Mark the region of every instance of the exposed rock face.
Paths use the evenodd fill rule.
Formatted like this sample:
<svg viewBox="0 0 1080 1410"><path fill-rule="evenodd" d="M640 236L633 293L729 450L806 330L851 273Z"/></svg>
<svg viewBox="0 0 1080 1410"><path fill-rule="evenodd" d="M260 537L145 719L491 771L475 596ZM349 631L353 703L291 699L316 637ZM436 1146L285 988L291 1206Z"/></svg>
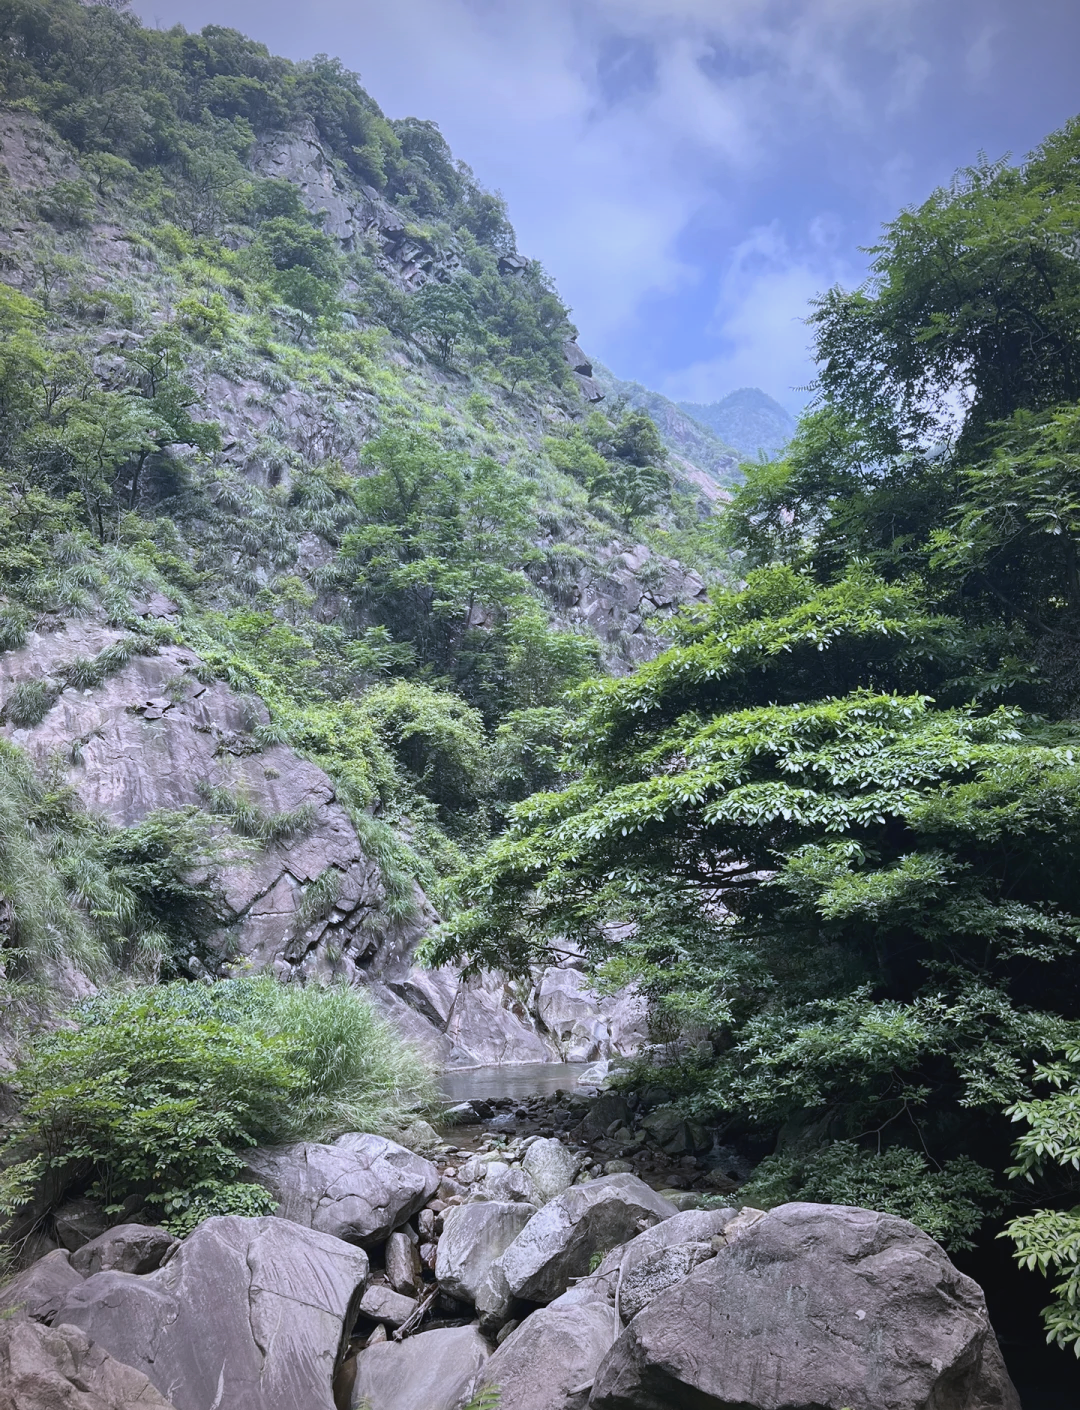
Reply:
<svg viewBox="0 0 1080 1410"><path fill-rule="evenodd" d="M614 1311L596 1303L581 1308L543 1308L529 1316L503 1343L481 1371L476 1389L488 1386L499 1389L499 1410L584 1410L596 1370L611 1345L615 1328Z"/></svg>
<svg viewBox="0 0 1080 1410"><path fill-rule="evenodd" d="M487 1343L475 1326L435 1330L410 1337L399 1343L388 1341L369 1347L358 1356L351 1401L354 1410L432 1410L460 1410L468 1401L472 1382L490 1354Z"/></svg>
<svg viewBox="0 0 1080 1410"><path fill-rule="evenodd" d="M445 1214L442 1236L439 1241L435 1273L440 1286L454 1297L474 1304L492 1265L525 1227L536 1211L535 1206L521 1203L484 1201L450 1208Z"/></svg>
<svg viewBox="0 0 1080 1410"><path fill-rule="evenodd" d="M376 259L381 270L403 289L416 289L434 275L449 275L461 268L461 260L451 244L438 247L406 229L406 218L372 188L357 186L340 178L331 157L326 152L311 122L289 132L261 136L252 153L252 166L263 176L287 180L295 186L309 212L322 215L325 230L339 239L346 250L353 250L360 240L377 249Z"/></svg>
<svg viewBox="0 0 1080 1410"><path fill-rule="evenodd" d="M69 1325L45 1327L33 1322L0 1322L0 1410L174 1410L174 1406L162 1396L144 1373L116 1360L77 1328Z"/></svg>
<svg viewBox="0 0 1080 1410"><path fill-rule="evenodd" d="M112 1228L83 1246L71 1255L71 1266L83 1277L110 1270L139 1274L155 1271L180 1245L180 1241L164 1229L136 1224L121 1224Z"/></svg>
<svg viewBox="0 0 1080 1410"><path fill-rule="evenodd" d="M634 1175L618 1174L568 1188L534 1215L494 1265L504 1279L511 1297L547 1304L566 1290L570 1278L588 1275L591 1257L628 1241L646 1228L674 1216L674 1208Z"/></svg>
<svg viewBox="0 0 1080 1410"><path fill-rule="evenodd" d="M598 1370L589 1405L596 1410L679 1410L688 1405L727 1410L776 1410L796 1406L859 1410L1019 1410L1019 1402L1003 1368L980 1288L954 1268L939 1246L912 1225L893 1217L847 1207L789 1203L748 1225L712 1258L654 1298L629 1324Z"/></svg>
<svg viewBox="0 0 1080 1410"><path fill-rule="evenodd" d="M39 1259L0 1290L0 1314L5 1318L51 1323L68 1293L82 1282L83 1274L72 1267L67 1249L57 1249Z"/></svg>
<svg viewBox="0 0 1080 1410"><path fill-rule="evenodd" d="M47 190L59 181L80 179L82 173L70 154L57 141L55 132L43 120L25 112L10 111L0 114L0 164L13 186L24 191Z"/></svg>
<svg viewBox="0 0 1080 1410"><path fill-rule="evenodd" d="M274 968L283 973L354 976L361 970L379 970L404 962L434 916L418 891L416 918L411 922L381 924L378 918L384 894L377 865L364 855L355 830L326 773L280 744L259 748L254 731L269 720L262 702L239 696L221 681L206 686L198 678L200 659L184 647L164 647L157 656L137 656L94 690L64 689L39 726L3 730L42 767L57 753L70 761L65 778L86 805L119 827L135 824L155 810L206 805L207 790L221 788L272 815L308 809L311 821L286 842L267 846L223 872L220 941L223 955L231 943L258 968ZM76 657L92 658L126 634L90 621L71 621L55 632L33 634L23 648L0 656L0 692L5 698L13 684L28 679L54 680ZM298 909L305 890L328 871L337 881L337 899L306 926ZM331 962L328 947L342 958Z"/></svg>
<svg viewBox="0 0 1080 1410"><path fill-rule="evenodd" d="M609 666L618 674L653 656L662 640L662 621L680 606L706 600L706 587L700 576L677 561L654 553L647 545L612 545L608 547L593 546L589 562L583 561L577 574L567 578L568 565L561 554L530 570L530 575L552 598L568 622L584 623L591 627L609 648ZM540 549L554 548L554 539L540 542Z"/></svg>
<svg viewBox="0 0 1080 1410"><path fill-rule="evenodd" d="M251 1219L229 1216L209 1219L197 1228L165 1267L144 1276L115 1272L97 1273L72 1290L60 1308L57 1323L74 1325L118 1360L145 1373L178 1410L225 1410L333 1410L331 1383L347 1328L351 1326L368 1274L367 1255L340 1240L274 1217Z"/></svg>
<svg viewBox="0 0 1080 1410"><path fill-rule="evenodd" d="M350 1132L331 1146L310 1142L254 1149L245 1156L251 1174L279 1200L278 1217L366 1247L380 1242L428 1201L438 1187L440 1175L432 1164L402 1146L378 1136Z"/></svg>

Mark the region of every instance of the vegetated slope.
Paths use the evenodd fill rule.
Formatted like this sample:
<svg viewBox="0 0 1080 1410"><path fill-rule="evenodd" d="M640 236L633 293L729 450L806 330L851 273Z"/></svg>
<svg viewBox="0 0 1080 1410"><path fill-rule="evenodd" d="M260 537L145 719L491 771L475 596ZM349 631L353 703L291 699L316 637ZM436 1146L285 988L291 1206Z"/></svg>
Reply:
<svg viewBox="0 0 1080 1410"><path fill-rule="evenodd" d="M481 189L429 122L387 121L353 76L326 58L294 65L229 29L151 31L114 7L15 0L3 7L0 262L0 577L5 735L41 760L58 757L51 779L30 778L16 748L5 754L13 819L38 831L35 854L9 861L8 978L64 963L62 931L33 915L71 910L70 943L98 947L98 962L151 974L191 971L230 910L185 876L209 866L223 830L272 849L274 882L256 904L286 950L338 926L345 897L359 957L366 924L405 922L418 878L433 892L494 832L514 800L555 779L569 717L563 691L596 670L623 671L656 651L667 617L726 565L709 502L669 468L646 418L596 411L568 313L540 266L519 254L502 201ZM370 889L344 895L354 844L288 871L273 798L280 759L202 779L203 802L149 786L147 808L167 811L120 846L110 824L86 823L67 788L89 797L86 766L129 706L165 738L174 719L211 731L215 761L297 749L328 772L312 785L317 837L340 827L322 806L342 806L371 864ZM200 690L217 679L229 693L200 724ZM73 617L101 628L85 653ZM74 721L77 691L101 717ZM137 664L164 654L170 670ZM131 700L154 677L152 700Z"/></svg>
<svg viewBox="0 0 1080 1410"><path fill-rule="evenodd" d="M682 406L636 382L620 379L601 364L595 364L596 380L613 401L645 411L654 421L665 444L688 479L711 498L725 500L727 489L741 480L738 469L739 447L722 437L701 418L693 419Z"/></svg>
<svg viewBox="0 0 1080 1410"><path fill-rule="evenodd" d="M790 440L796 428L796 420L776 400L758 388L740 388L716 402L707 404L684 402L678 403L679 410L708 427L722 440L739 452L743 458L755 459L762 455L773 457L779 454Z"/></svg>

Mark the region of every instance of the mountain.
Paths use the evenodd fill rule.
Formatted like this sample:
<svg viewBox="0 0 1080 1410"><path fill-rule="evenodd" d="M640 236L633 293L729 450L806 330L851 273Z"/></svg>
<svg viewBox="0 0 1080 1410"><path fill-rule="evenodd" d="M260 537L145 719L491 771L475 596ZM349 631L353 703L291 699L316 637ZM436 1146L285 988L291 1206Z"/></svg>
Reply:
<svg viewBox="0 0 1080 1410"><path fill-rule="evenodd" d="M503 201L482 189L430 121L386 118L355 77L331 59L292 64L230 29L156 31L114 6L16 0L0 10L0 737L0 807L21 810L38 774L63 781L50 847L1 866L0 935L22 936L5 972L13 984L57 975L56 945L80 972L157 978L220 975L234 956L282 974L400 979L435 912L453 906L453 877L501 828L516 801L560 782L561 741L573 722L565 692L589 676L625 673L663 647L667 620L727 569L709 509L733 457L668 402L657 401L679 498L650 462L643 427L595 380L556 287L520 250ZM89 905L56 860L68 846L90 849L104 900ZM222 831L257 849L258 864L213 862ZM155 851L131 893L129 856Z"/></svg>
<svg viewBox="0 0 1080 1410"><path fill-rule="evenodd" d="M762 451L768 456L776 455L790 439L796 427L795 420L786 409L766 393L757 388L742 388L731 393L720 401L708 404L678 402L681 411L707 427L720 439L736 450L742 458L756 459Z"/></svg>
<svg viewBox="0 0 1080 1410"><path fill-rule="evenodd" d="M674 458L674 467L711 499L724 499L724 488L738 483L741 478L738 471L739 450L735 443L725 439L704 419L688 413L687 408L637 382L620 379L598 362L593 369L595 379L610 399L647 412L656 424L665 445Z"/></svg>

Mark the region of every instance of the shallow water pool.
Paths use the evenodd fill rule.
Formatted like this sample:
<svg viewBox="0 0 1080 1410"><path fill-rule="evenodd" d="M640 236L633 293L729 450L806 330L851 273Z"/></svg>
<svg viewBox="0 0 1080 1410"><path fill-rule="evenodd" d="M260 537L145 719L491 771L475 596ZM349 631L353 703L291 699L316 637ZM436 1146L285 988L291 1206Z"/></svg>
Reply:
<svg viewBox="0 0 1080 1410"><path fill-rule="evenodd" d="M448 1102L457 1103L478 1099L512 1098L523 1099L533 1096L551 1096L557 1089L574 1090L579 1078L592 1064L582 1063L529 1063L444 1071L439 1078L441 1091Z"/></svg>

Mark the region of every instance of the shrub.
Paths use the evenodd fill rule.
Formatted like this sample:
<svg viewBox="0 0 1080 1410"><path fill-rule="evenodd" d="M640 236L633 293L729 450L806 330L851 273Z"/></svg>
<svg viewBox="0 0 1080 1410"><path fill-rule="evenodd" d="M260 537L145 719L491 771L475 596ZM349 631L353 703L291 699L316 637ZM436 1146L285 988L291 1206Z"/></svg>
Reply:
<svg viewBox="0 0 1080 1410"><path fill-rule="evenodd" d="M4 703L0 717L19 728L34 727L42 721L54 702L55 694L42 679L19 682L12 689Z"/></svg>
<svg viewBox="0 0 1080 1410"><path fill-rule="evenodd" d="M140 1203L150 1217L181 1233L214 1212L265 1213L273 1206L262 1189L243 1181L242 1149L262 1141L325 1139L349 1129L393 1129L408 1108L430 1099L430 1079L421 1061L401 1042L363 996L343 985L327 989L285 986L267 977L231 980L212 985L178 982L134 992L102 994L71 1011L72 1027L35 1038L13 1080L22 1097L22 1114L3 1152L7 1166L0 1177L0 1209L11 1215L37 1196L55 1205L73 1185L87 1185L113 1215L129 1200Z"/></svg>
<svg viewBox="0 0 1080 1410"><path fill-rule="evenodd" d="M898 1145L876 1153L849 1141L837 1141L805 1155L782 1153L765 1158L739 1194L747 1203L767 1208L792 1200L860 1206L907 1219L951 1250L974 1248L971 1238L988 1214L1001 1208L1003 1201L986 1169L967 1157L957 1157L935 1171L922 1153Z"/></svg>

